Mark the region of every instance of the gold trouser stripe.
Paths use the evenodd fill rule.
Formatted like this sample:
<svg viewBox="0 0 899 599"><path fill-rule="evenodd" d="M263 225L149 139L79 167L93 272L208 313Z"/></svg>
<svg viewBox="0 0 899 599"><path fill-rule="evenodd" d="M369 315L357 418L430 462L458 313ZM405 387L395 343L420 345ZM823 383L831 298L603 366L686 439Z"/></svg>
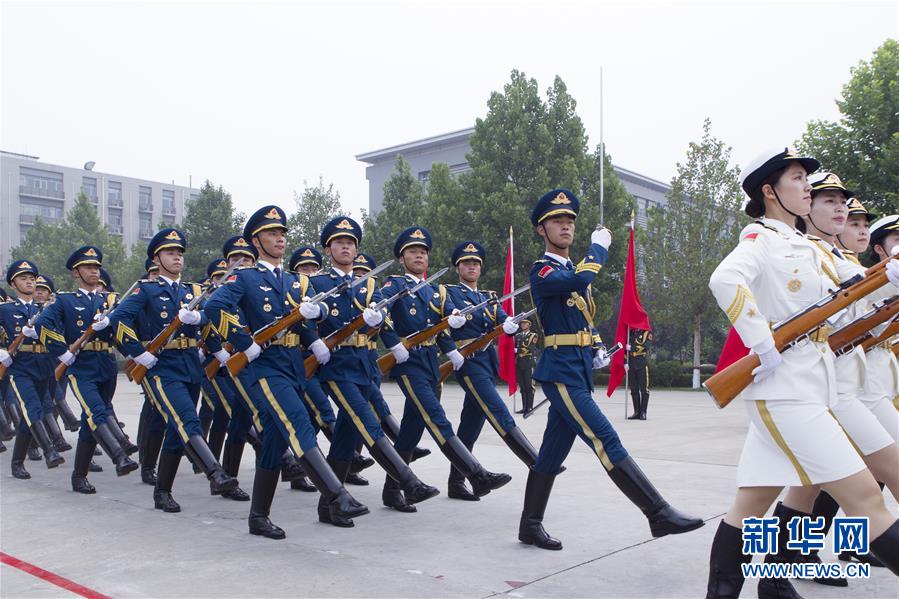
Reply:
<svg viewBox="0 0 899 599"><path fill-rule="evenodd" d="M849 441L860 457L864 458L865 455L856 444L849 433L845 428L832 410L833 409L828 408L828 411L843 431Z"/></svg>
<svg viewBox="0 0 899 599"><path fill-rule="evenodd" d="M265 396L276 412L278 416L288 433L290 444L298 458L302 457L304 453L301 447L294 427L272 392L266 378L260 378L259 381L260 386Z"/></svg>
<svg viewBox="0 0 899 599"><path fill-rule="evenodd" d="M201 388L201 396L203 401L207 406L210 410L215 411L215 404L211 398L208 395L205 390Z"/></svg>
<svg viewBox="0 0 899 599"><path fill-rule="evenodd" d="M788 458L796 470L802 485L807 486L812 484L810 478L792 451L788 446L785 440L775 424L772 416L767 408L766 401L762 400L755 401L759 413L764 423L772 437L780 448Z"/></svg>
<svg viewBox="0 0 899 599"><path fill-rule="evenodd" d="M186 444L190 441L179 415L169 400L161 384L161 380L159 376L154 376L153 378L156 384L156 389L158 393L157 397L162 401L167 408L170 415L175 421L178 430L183 442Z"/></svg>
<svg viewBox="0 0 899 599"><path fill-rule="evenodd" d="M232 380L236 388L248 407L252 415L252 419L257 431L261 433L264 430L260 420L257 408L249 397L245 389L242 384L236 376L231 376Z"/></svg>
<svg viewBox="0 0 899 599"><path fill-rule="evenodd" d="M381 419L377 412L377 411L374 406L370 403L368 403L368 406L376 420L377 420L379 424L381 423Z"/></svg>
<svg viewBox="0 0 899 599"><path fill-rule="evenodd" d="M407 375L401 375L400 379L405 388L408 395L418 408L423 419L435 438L441 446L445 444L445 440L437 426L433 422L429 414L422 405L414 391Z"/></svg>
<svg viewBox="0 0 899 599"><path fill-rule="evenodd" d="M614 466L608 456L601 441L592 429L586 422L576 408L566 386L561 383L555 383L558 391L566 407L572 416L578 423L584 434L590 441L593 445L594 451L600 460L604 468L609 472Z"/></svg>
<svg viewBox="0 0 899 599"><path fill-rule="evenodd" d="M31 423L25 403L20 393L19 392L13 376L11 374L9 377L10 383L15 393L21 407L22 414L28 426L30 427Z"/></svg>
<svg viewBox="0 0 899 599"><path fill-rule="evenodd" d="M325 428L325 424L319 410L309 394L304 392L304 400L310 408L314 416L315 421L319 428L323 429Z"/></svg>
<svg viewBox="0 0 899 599"><path fill-rule="evenodd" d="M87 417L87 421L89 426L92 431L96 429L96 425L93 418L93 415L87 403L83 397L78 386L76 378L71 373L68 377L70 383L73 391L78 401Z"/></svg>
<svg viewBox="0 0 899 599"><path fill-rule="evenodd" d="M367 447L371 447L374 445L374 441L368 432L364 424L352 408L339 388L335 381L327 381L330 388L337 398L338 401L348 413L357 429L363 438L363 440Z"/></svg>
<svg viewBox="0 0 899 599"><path fill-rule="evenodd" d="M899 410L899 395L896 395L893 400L893 404L896 409Z"/></svg>
<svg viewBox="0 0 899 599"><path fill-rule="evenodd" d="M230 405L217 382L214 377L209 381L215 390L224 409L229 419L233 418L232 417L232 411Z"/></svg>
<svg viewBox="0 0 899 599"><path fill-rule="evenodd" d="M463 376L464 380L468 387L470 392L474 397L493 427L501 437L505 437L506 433L495 418L492 412L479 395L469 376Z"/></svg>
<svg viewBox="0 0 899 599"><path fill-rule="evenodd" d="M145 377L141 384L145 391L147 397L151 404L162 417L165 423L168 424L169 417L166 411L162 407L159 401L156 397L149 384L149 380Z"/></svg>

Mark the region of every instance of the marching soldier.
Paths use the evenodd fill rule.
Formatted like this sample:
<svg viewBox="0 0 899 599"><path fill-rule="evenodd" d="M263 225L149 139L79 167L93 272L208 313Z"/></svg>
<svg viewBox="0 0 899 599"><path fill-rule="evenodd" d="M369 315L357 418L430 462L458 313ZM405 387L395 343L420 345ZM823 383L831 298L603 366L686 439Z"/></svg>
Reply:
<svg viewBox="0 0 899 599"><path fill-rule="evenodd" d="M487 419L514 454L529 468L536 462L537 451L515 422L496 390L499 362L495 346L491 343L488 347L466 358L462 367L455 372L456 379L465 392L457 436L471 452ZM454 306L465 308L496 297L495 292L479 290L478 283L486 256L483 245L473 241L463 241L453 250L452 260L460 279L460 284L445 286ZM518 324L510 319L499 304L494 304L467 315L465 325L450 332L457 346L463 347L501 325L506 335L514 335L518 330ZM448 487L448 497L469 501L478 501L479 497L467 490L462 472L451 466Z"/></svg>
<svg viewBox="0 0 899 599"><path fill-rule="evenodd" d="M633 419L646 420L646 413L649 397L648 389L649 379L649 370L647 362L647 344L652 339L651 332L647 330L635 329L631 331L631 338L627 349L628 353L628 380L634 408L634 414L627 419Z"/></svg>
<svg viewBox="0 0 899 599"><path fill-rule="evenodd" d="M875 220L876 216L868 211L859 199L852 197L847 204L847 214L845 226L843 232L836 236L837 246L846 258L861 266L860 258L863 253L867 251L870 243L870 230L871 222Z"/></svg>
<svg viewBox="0 0 899 599"><path fill-rule="evenodd" d="M87 478L92 457L98 443L113 462L120 477L139 468L128 456L135 448L128 442L106 400L115 388L117 369L111 346L112 332L108 330L108 319L98 317L111 300L96 292L103 255L99 247L83 246L71 254L66 263L78 287L76 292L57 294L56 301L48 306L36 320L35 329L53 356L67 366L66 379L82 408L81 426L78 439L71 482L73 491L91 495L97 491ZM89 327L96 331L94 339L83 346L76 356L68 349Z"/></svg>
<svg viewBox="0 0 899 599"><path fill-rule="evenodd" d="M166 429L166 422L163 416L163 408L157 408L152 395L148 390L148 383L146 379L141 383L141 392L144 398L139 419L138 434L139 459L142 483L155 487L157 481L156 472L156 466L160 453ZM146 280L152 282L158 279L159 267L149 256L145 262ZM149 339L150 335L146 322L140 320L137 331L141 339Z"/></svg>
<svg viewBox="0 0 899 599"><path fill-rule="evenodd" d="M316 444L315 435L302 399L307 380L299 349L301 343L319 355L330 353L308 322L301 323L263 349L246 333L238 316L239 310L252 332L267 326L296 307L304 319L317 320L323 317L321 305L304 301L304 297L315 292L306 276L282 271L281 260L285 253L287 218L283 210L275 206L265 206L252 215L245 225L243 238L254 246L259 255L256 267L236 271L212 296L206 304L205 312L222 337L247 357L255 383L247 391L261 417L263 429L263 447L257 463L248 523L250 533L274 539L283 539L287 535L268 518L277 485L282 456L289 445L299 459L305 471L326 498L329 520L349 519L369 513L368 508L353 499L330 467Z"/></svg>
<svg viewBox="0 0 899 599"><path fill-rule="evenodd" d="M398 339L385 337L385 343L397 359L389 375L397 381L406 399L400 430L395 445L398 451L408 462L426 427L446 457L471 482L474 494L481 497L511 481L509 474L488 472L456 435L440 404L439 370L437 362L437 346L452 362L455 371L461 368L464 362L451 337L443 332L408 350ZM401 298L391 305L390 313L395 333L404 337L431 327L443 318L447 318L449 327L455 329L463 327L466 323L442 285L433 286L429 284L410 297ZM394 254L404 269L405 275L388 277L381 290L385 298L399 293L405 288L415 286L423 277L428 267L431 237L426 229L414 226L402 232L395 241ZM388 477L382 494L386 503L399 492L392 478Z"/></svg>
<svg viewBox="0 0 899 599"><path fill-rule="evenodd" d="M47 423L52 417L52 412L45 412L45 400L49 395L49 378L53 372L53 362L48 358L46 346L39 342L31 322L40 311L33 297L38 269L28 260L17 260L10 265L6 274L6 281L16 292L16 301L0 304L0 342L7 347L22 333L25 337L14 357L5 349L0 349L0 362L7 368L6 377L9 382L9 393L21 414L12 454L11 466L13 477L27 480L31 475L24 469L24 460L33 438L43 452L47 468L55 468L66 461L56 450L47 429Z"/></svg>
<svg viewBox="0 0 899 599"><path fill-rule="evenodd" d="M52 443L58 452L64 452L72 449L71 445L65 440L56 419L58 415L62 415L67 429L74 431L79 429L78 423L65 402L65 393L66 385L57 382L55 376L51 375L49 379L49 391L43 402L43 407L45 414L45 420ZM42 309L52 301L55 291L54 281L48 276L39 274L36 278L34 300L38 306Z"/></svg>
<svg viewBox="0 0 899 599"><path fill-rule="evenodd" d="M520 322L520 329L515 335L515 351L516 381L522 395L522 410L516 412L522 414L527 413L533 408L534 396L534 387L532 375L536 363L538 335L531 330L531 322L526 319Z"/></svg>
<svg viewBox="0 0 899 599"><path fill-rule="evenodd" d="M546 431L536 464L531 468L527 483L519 531L519 541L546 549L561 550L562 543L548 535L541 524L554 480L576 437L580 436L591 448L614 483L648 517L651 533L656 537L690 531L703 525L703 520L682 514L665 501L629 455L614 429L592 397L593 382L592 371L608 364L609 360L601 340L592 327L595 311L590 285L607 258L612 234L606 229L598 229L591 234L591 243L585 256L575 267L569 259L569 251L574 239L575 223L579 210L579 200L571 191L556 188L544 195L536 204L531 215L532 223L545 242L546 254L534 263L530 273L531 293L544 334L544 348L534 374L550 403Z"/></svg>
<svg viewBox="0 0 899 599"><path fill-rule="evenodd" d="M146 368L145 388L168 422L161 450L154 494L154 508L171 513L180 511L180 507L171 495L173 482L183 453L187 452L192 462L200 465L207 478L224 491L230 491L238 487L238 481L224 472L203 438L196 409L203 372L196 349L203 317L199 311L186 309L189 302L201 292L199 285L186 283L181 280L187 241L179 229L168 228L158 231L148 245L147 254L159 267L159 278L154 281L142 280L132 293L121 301L109 320L118 341L136 363ZM155 338L177 316L181 326L157 356L147 351L143 344ZM149 336L142 340L140 323L146 323L143 332Z"/></svg>
<svg viewBox="0 0 899 599"><path fill-rule="evenodd" d="M403 492L383 496L385 506L404 512L416 511L413 505L440 494L437 489L421 482L408 466L411 456L400 456L384 434L368 402L374 377L368 357L368 337L357 331L343 342L322 362L322 356L315 354L316 360L321 364L319 378L340 409L331 440L328 460L338 477L345 479L350 470L358 439L362 440L375 460L393 481L392 486L401 488ZM350 217L338 216L327 223L321 232L321 244L332 265L331 271L311 277L311 283L318 292L330 290L353 279L352 268L362 234L361 227ZM322 307L328 314L319 323L319 336L326 337L335 333L361 315L367 327L378 327L384 322L384 314L370 307L382 299L372 279L357 290L349 289L326 300ZM391 331L383 331L393 344L399 343L398 337ZM327 509L323 498L319 506L320 514ZM334 521L337 526L346 524Z"/></svg>

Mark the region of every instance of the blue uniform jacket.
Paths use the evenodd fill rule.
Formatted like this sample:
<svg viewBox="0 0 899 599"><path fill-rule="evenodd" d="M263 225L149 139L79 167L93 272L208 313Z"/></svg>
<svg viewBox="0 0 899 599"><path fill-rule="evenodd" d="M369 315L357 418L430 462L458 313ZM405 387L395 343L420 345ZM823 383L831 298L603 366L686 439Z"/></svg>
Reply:
<svg viewBox="0 0 899 599"><path fill-rule="evenodd" d="M456 307L443 286L428 284L411 296L403 297L392 304L390 311L391 325L398 336L407 337L430 327L452 312ZM389 374L394 378L404 375L426 376L436 382L439 378L439 369L437 361L437 348L433 345L426 345L411 350L409 360L394 367ZM412 287L416 284L413 278L407 275L393 275L386 279L381 289L382 294L386 297L391 297L408 287ZM436 344L444 354L457 348L449 334L444 331L437 335ZM385 338L385 345L390 346L389 340Z"/></svg>
<svg viewBox="0 0 899 599"><path fill-rule="evenodd" d="M117 294L86 294L79 290L75 292L60 292L56 294L55 302L46 307L35 322L35 327L41 340L55 359L61 356L91 325L95 316L108 308L110 304L115 302ZM80 378L103 380L116 377L117 369L114 355L108 351L83 351L78 353L75 361L66 372ZM94 335L94 340L113 343L113 329L108 327Z"/></svg>
<svg viewBox="0 0 899 599"><path fill-rule="evenodd" d="M361 314L371 303L380 301L383 297L371 278L354 290L346 290L342 293L324 300L329 314L317 324L320 337L325 338L341 329ZM328 363L321 367L318 377L323 381L348 381L366 383L375 380L377 367L373 366L367 355L367 345L362 347L339 346L335 348ZM333 270L311 277L311 283L318 292L328 291L340 285L344 280L341 274ZM400 342L398 336L391 331L384 331L385 337L391 346ZM356 335L362 335L369 327L364 326Z"/></svg>
<svg viewBox="0 0 899 599"><path fill-rule="evenodd" d="M501 325L508 316L498 303L483 308L466 316L466 323L461 329L450 329L451 336L460 348L464 345L460 341L472 340L492 331L497 325ZM468 357L460 370L461 374L485 373L493 377L498 376L499 360L495 345L491 343L486 349ZM496 292L470 289L467 285L461 284L455 285L446 285L447 292L457 308L463 310L471 306L476 305L496 296Z"/></svg>
<svg viewBox="0 0 899 599"><path fill-rule="evenodd" d="M133 358L146 351L144 344L154 339L177 314L180 308L186 307L195 296L201 292L200 286L192 283L180 282L175 289L161 278L155 281L142 280L130 295L123 299L110 316L110 328L114 332L116 341L122 346L127 354ZM158 356L158 362L147 374L198 385L203 378L198 352L195 346L182 349L162 350ZM171 341L181 338L199 340L201 329L204 323L197 325L182 325L172 337Z"/></svg>
<svg viewBox="0 0 899 599"><path fill-rule="evenodd" d="M581 385L593 389L592 362L594 348L603 343L592 327L595 307L589 286L609 255L601 246L591 244L586 257L572 270L546 255L534 263L530 272L531 295L537 311L537 315L546 337L559 334L576 334L579 330L592 337L592 346L564 346L554 347L547 342L533 374L534 379L541 382L557 382L569 385Z"/></svg>
<svg viewBox="0 0 899 599"><path fill-rule="evenodd" d="M222 337L234 346L237 351L243 351L252 345L252 337L244 328L244 323L254 332L273 322L300 304L305 296L311 296L317 293L305 275L282 271L280 283L267 267L259 265L237 270L211 295L204 308L206 316ZM302 360L301 347L290 348L278 345L265 348L261 355L251 363L255 375L262 377L281 375L299 381L305 380L305 371ZM291 328L290 332L299 335L302 345L307 346L318 338L314 323L303 322Z"/></svg>
<svg viewBox="0 0 899 599"><path fill-rule="evenodd" d="M40 307L34 302L27 303L17 300L6 303L0 304L0 345L6 349L20 333L22 328L28 324L28 320L39 313ZM47 353L37 353L25 351L19 351L13 358L13 363L7 372L15 376L25 376L35 379L49 378L53 373L54 366L52 357ZM39 342L26 337L20 347L26 347L40 344Z"/></svg>

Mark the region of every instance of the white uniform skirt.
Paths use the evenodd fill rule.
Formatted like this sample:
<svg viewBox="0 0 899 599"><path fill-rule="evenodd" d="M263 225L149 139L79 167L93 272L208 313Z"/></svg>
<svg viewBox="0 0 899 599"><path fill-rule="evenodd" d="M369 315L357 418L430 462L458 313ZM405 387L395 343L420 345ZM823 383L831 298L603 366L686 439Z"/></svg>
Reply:
<svg viewBox="0 0 899 599"><path fill-rule="evenodd" d="M866 407L871 412L894 441L899 441L899 406L897 406L897 383L899 383L899 369L891 350L879 347L874 347L867 353L867 371L865 391L859 398Z"/></svg>
<svg viewBox="0 0 899 599"><path fill-rule="evenodd" d="M738 465L737 478L738 487L769 486L799 486L825 483L845 478L865 469L864 462L829 409L827 397L812 395L805 399L788 399L744 401L750 420L749 430Z"/></svg>

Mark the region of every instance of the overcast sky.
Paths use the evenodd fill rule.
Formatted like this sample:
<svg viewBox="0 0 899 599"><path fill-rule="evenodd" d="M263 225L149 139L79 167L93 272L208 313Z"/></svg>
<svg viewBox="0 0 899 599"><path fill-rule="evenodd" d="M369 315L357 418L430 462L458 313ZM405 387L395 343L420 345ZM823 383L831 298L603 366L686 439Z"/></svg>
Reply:
<svg viewBox="0 0 899 599"><path fill-rule="evenodd" d="M558 73L567 84L594 147L600 138L599 65L603 65L605 142L616 164L668 182L689 141L700 139L703 118L712 118L713 133L734 147L734 158L743 164L768 146L793 143L810 119L836 119L835 100L854 66L899 29L896 2L846 2L511 2L347 2L49 3L30 0L0 4L2 27L0 74L0 146L5 150L36 155L46 161L75 167L93 159L98 171L187 185L207 178L229 190L242 211L273 201L289 208L294 191L322 177L339 189L345 207L355 213L369 202L365 168L354 155L470 126L485 113L488 94L503 87L512 69L522 70L545 90Z"/></svg>

